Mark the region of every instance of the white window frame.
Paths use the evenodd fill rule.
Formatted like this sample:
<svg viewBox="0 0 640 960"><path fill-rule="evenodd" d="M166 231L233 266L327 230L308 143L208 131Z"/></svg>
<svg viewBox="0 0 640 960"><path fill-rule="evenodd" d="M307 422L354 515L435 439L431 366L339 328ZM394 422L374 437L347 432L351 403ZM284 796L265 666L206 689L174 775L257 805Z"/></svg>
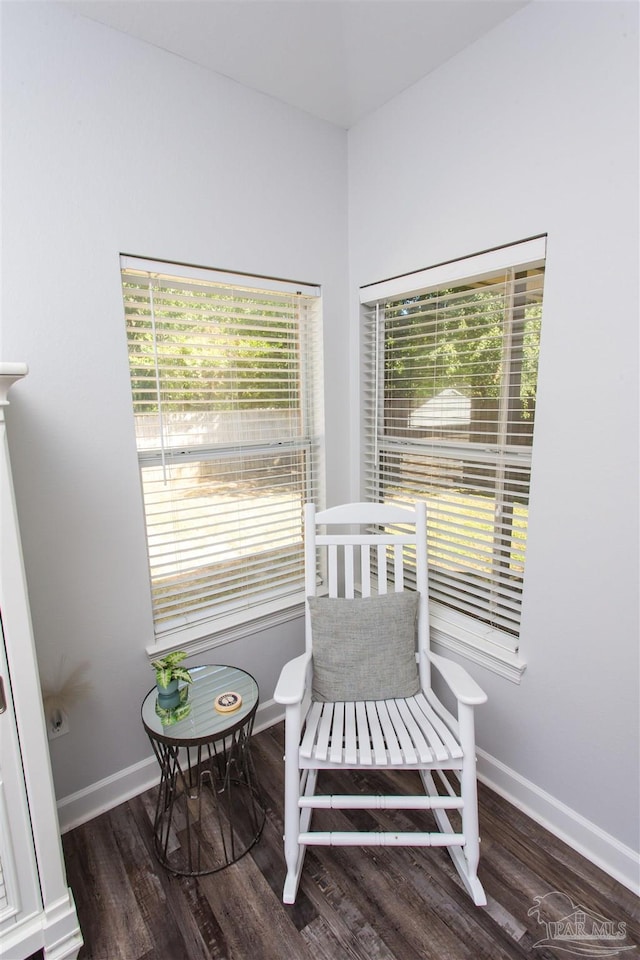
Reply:
<svg viewBox="0 0 640 960"><path fill-rule="evenodd" d="M162 291L170 289L173 280L177 289L209 290L213 296L255 297L256 311L273 301L286 312L286 320L273 319L281 336L286 326L286 349L293 345L290 378L294 399L282 405L294 408L283 439L276 428L261 426L262 409L257 409L252 435L244 436L228 427L220 437L214 432L193 440L179 435L181 418L188 414L176 413L177 428L169 422L170 414L164 412L164 392L171 389L162 371L174 362L160 354L162 331L174 334L175 310L160 306L161 295L150 294L148 307L143 307L143 294L138 294L139 308L129 287L125 299L125 318L129 337L132 316L145 327L148 344L143 361L152 373L142 382L151 399L144 409L154 405L158 438L150 440L143 416L134 417L146 523L150 588L154 613L154 640L145 648L151 657L178 647L194 654L302 615L304 607L304 581L301 503L311 499L324 502L323 468L324 458L322 372L321 293L319 285L239 274L124 255L120 256L123 280ZM281 552L295 556L282 562L287 572L280 583L277 568L267 562L256 564L256 577L246 573L242 604L233 593L230 600L219 597L213 606L198 610L193 600L186 600L184 612L163 620L156 590L154 606L152 543L157 544L159 523L152 515L150 490L159 490L162 484L178 489L176 477L190 475L189 464L200 474L202 465L213 465L213 470L226 468L227 464L278 463L277 454L285 464L277 478L283 492L295 501L300 490L299 540L286 540ZM258 520L251 529L244 520L247 535L260 540L258 556L282 534L257 532ZM233 571L217 579L210 573L213 563L211 556L200 564L211 584L233 587ZM296 504L285 506L287 531L286 538L298 537ZM199 480L187 480L194 490L172 493L178 512L189 494L200 496ZM262 327L261 313L258 319L242 320L235 335L240 340L248 323L248 340L256 336L251 325ZM287 478L287 460L304 467ZM176 556L183 545L191 546L189 533L176 549ZM140 400L133 397L134 414L143 408ZM201 326L215 328L209 315ZM213 514L209 522L213 530L217 520ZM296 550L299 554L299 577L297 571ZM155 478L144 484L143 476ZM205 408L202 420L209 422ZM196 327L198 338L203 329Z"/></svg>
<svg viewBox="0 0 640 960"><path fill-rule="evenodd" d="M376 477L380 477L379 446L385 444L381 412L385 389L383 383L384 358L381 354L384 334L372 332L372 311L378 311L383 325L385 304L441 289L450 289L480 280L499 276L508 271L532 265L543 265L546 257L546 236L539 236L515 244L511 244L362 287L359 292L363 318L368 318L369 342L363 344L364 413L362 426L364 467L363 499L375 498ZM518 684L526 666L516 637L441 603L432 601L430 605L432 638L435 645L463 656ZM531 466L531 449L529 445L524 451L517 450L513 453ZM488 444L486 455L491 455Z"/></svg>

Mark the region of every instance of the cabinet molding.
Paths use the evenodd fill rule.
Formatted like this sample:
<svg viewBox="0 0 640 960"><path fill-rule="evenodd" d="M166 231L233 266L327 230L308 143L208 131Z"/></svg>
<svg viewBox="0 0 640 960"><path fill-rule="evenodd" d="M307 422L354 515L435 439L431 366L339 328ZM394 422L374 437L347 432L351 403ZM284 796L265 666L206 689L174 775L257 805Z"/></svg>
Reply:
<svg viewBox="0 0 640 960"><path fill-rule="evenodd" d="M47 739L11 471L5 417L10 387L27 374L26 363L0 363L0 430L1 434L0 471L0 614L3 639L0 662L6 708L0 714L0 819L0 867L5 886L5 903L0 897L0 954L20 960L42 949L46 960L75 960L83 942L72 894L67 885Z"/></svg>

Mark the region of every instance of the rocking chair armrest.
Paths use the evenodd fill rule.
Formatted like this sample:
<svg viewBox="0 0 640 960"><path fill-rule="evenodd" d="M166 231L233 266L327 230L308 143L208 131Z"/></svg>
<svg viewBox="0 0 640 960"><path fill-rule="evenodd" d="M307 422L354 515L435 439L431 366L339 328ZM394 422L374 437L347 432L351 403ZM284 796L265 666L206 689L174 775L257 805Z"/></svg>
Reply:
<svg viewBox="0 0 640 960"><path fill-rule="evenodd" d="M274 694L275 701L284 705L300 703L303 698L309 682L309 675L312 662L311 655L306 653L286 663L282 669Z"/></svg>
<svg viewBox="0 0 640 960"><path fill-rule="evenodd" d="M429 659L436 668L449 687L451 691L459 702L473 706L486 702L487 696L482 689L463 667L453 661L429 652Z"/></svg>

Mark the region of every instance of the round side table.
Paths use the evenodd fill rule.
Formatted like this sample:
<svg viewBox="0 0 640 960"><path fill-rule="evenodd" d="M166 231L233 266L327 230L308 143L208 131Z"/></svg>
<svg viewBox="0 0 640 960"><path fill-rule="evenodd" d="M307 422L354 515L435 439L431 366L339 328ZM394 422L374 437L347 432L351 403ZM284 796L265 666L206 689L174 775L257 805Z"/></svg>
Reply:
<svg viewBox="0 0 640 960"><path fill-rule="evenodd" d="M265 819L265 813L250 753L250 738L259 701L258 687L252 676L237 668L213 665L190 668L193 683L187 685L188 715L176 723L164 725L156 712L157 692L154 686L142 703L142 722L154 750L161 772L154 821L154 843L156 855L161 864L174 874L192 876L213 873L232 864L249 851L260 838ZM241 706L231 712L221 713L213 706L217 696L232 691L242 698Z"/></svg>

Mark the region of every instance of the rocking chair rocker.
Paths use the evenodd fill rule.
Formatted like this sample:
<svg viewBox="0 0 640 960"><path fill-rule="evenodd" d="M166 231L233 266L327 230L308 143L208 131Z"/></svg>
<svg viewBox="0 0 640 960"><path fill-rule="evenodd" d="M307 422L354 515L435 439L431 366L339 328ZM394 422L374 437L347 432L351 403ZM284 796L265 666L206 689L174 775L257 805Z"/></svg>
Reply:
<svg viewBox="0 0 640 960"><path fill-rule="evenodd" d="M313 504L305 505L306 653L283 666L274 699L285 707L285 783L284 844L287 872L283 894L284 903L295 903L307 845L446 846L464 885L476 905L484 905L487 899L477 875L479 852L474 717L474 707L486 702L486 695L460 665L430 652L427 571L426 509L419 501L413 509L377 503L352 503L317 512ZM313 810L328 809L431 810L438 829L432 832L327 832L310 829ZM315 793L319 770L404 769L418 770L426 793L415 796L320 795ZM457 718L443 706L431 686L433 668L457 700ZM448 810L458 810L462 829L453 829Z"/></svg>

